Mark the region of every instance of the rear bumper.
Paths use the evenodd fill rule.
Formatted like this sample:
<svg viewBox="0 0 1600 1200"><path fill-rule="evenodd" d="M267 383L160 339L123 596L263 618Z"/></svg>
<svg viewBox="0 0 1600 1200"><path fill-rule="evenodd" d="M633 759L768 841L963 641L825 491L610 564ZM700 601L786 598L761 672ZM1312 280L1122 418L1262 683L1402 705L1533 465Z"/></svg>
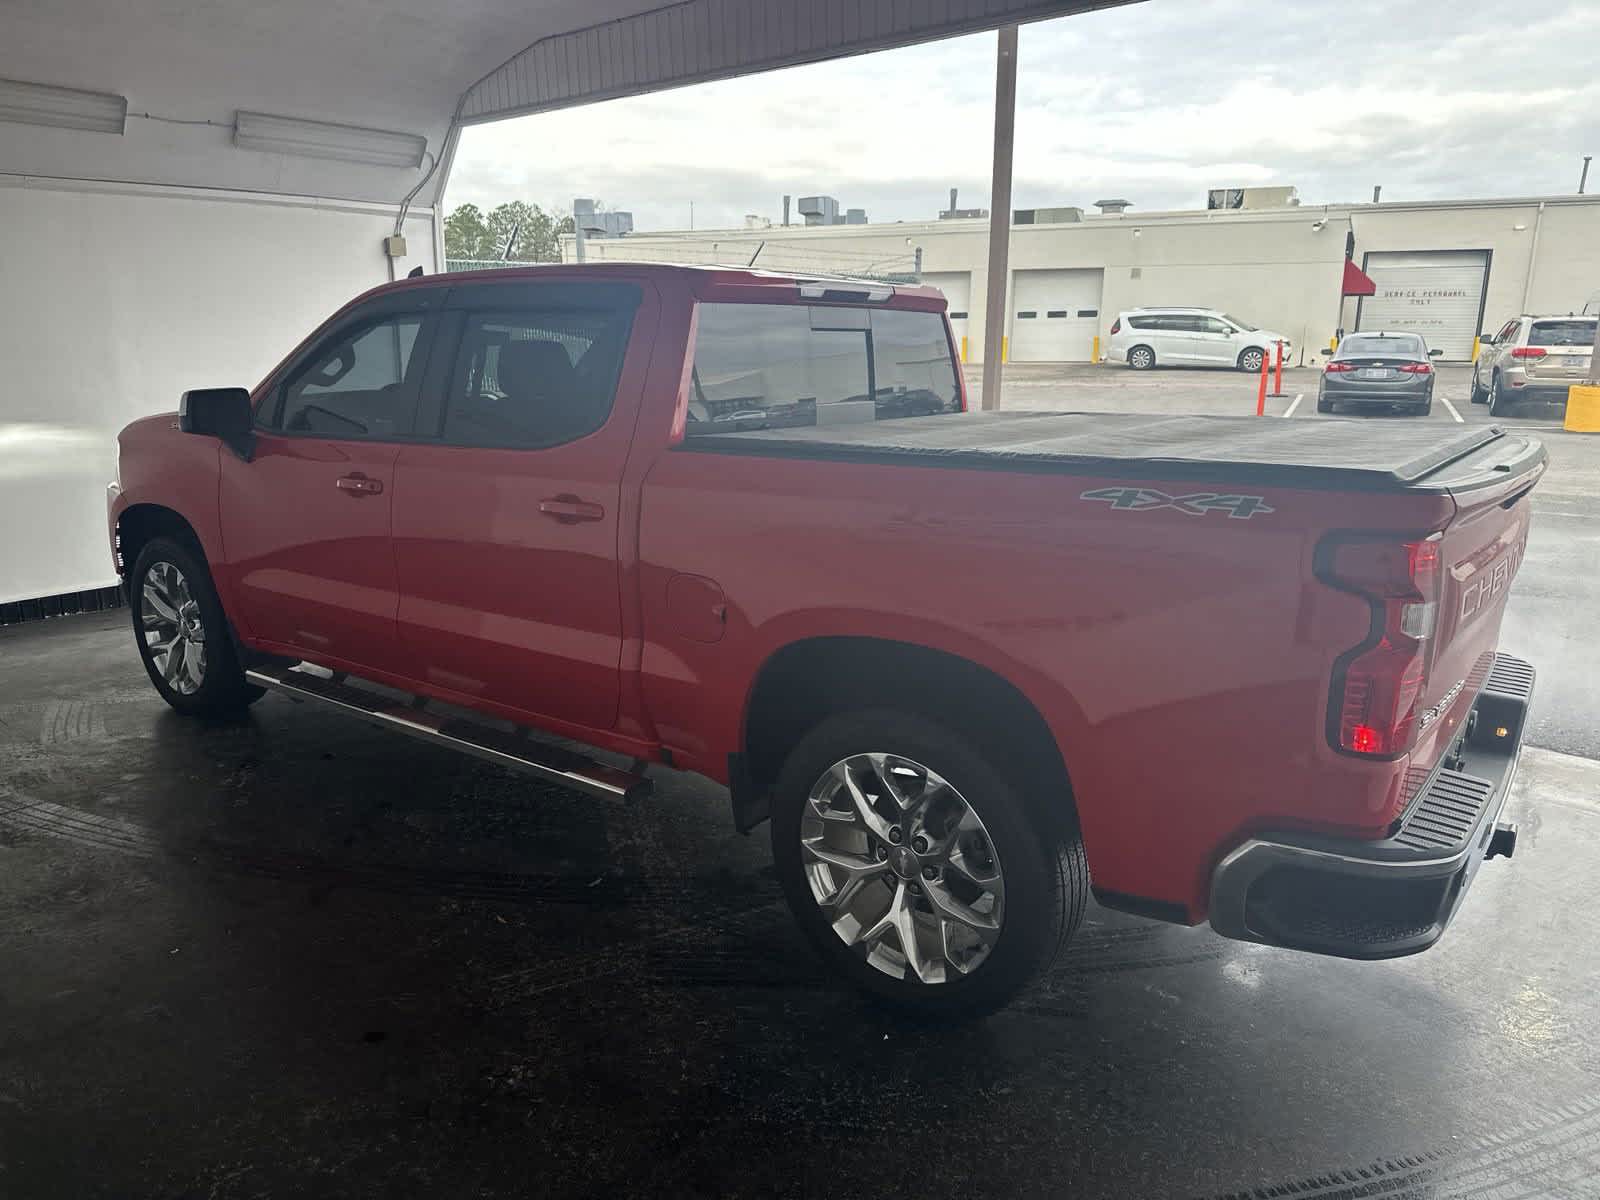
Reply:
<svg viewBox="0 0 1600 1200"><path fill-rule="evenodd" d="M1530 382L1522 386L1509 386L1505 388L1505 399L1515 402L1535 402L1564 405L1567 401L1570 388L1575 385L1582 386L1584 381L1580 379L1560 383Z"/></svg>
<svg viewBox="0 0 1600 1200"><path fill-rule="evenodd" d="M1535 674L1530 664L1499 654L1458 743L1424 786L1393 835L1376 843L1302 835L1262 836L1235 848L1217 867L1211 884L1210 923L1215 931L1230 938L1348 958L1379 959L1418 953L1437 941L1456 912L1483 861L1515 849L1515 829L1498 821L1515 776Z"/></svg>
<svg viewBox="0 0 1600 1200"><path fill-rule="evenodd" d="M1377 385L1365 387L1357 385L1324 385L1319 391L1319 400L1325 402L1381 405L1424 404L1431 398L1432 390L1431 385L1417 386L1392 386Z"/></svg>

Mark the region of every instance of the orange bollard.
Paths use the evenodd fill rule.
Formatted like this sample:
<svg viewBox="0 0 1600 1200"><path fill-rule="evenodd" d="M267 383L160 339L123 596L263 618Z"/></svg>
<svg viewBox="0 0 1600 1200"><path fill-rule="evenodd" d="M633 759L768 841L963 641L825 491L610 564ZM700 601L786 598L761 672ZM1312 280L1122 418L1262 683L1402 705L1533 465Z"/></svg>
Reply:
<svg viewBox="0 0 1600 1200"><path fill-rule="evenodd" d="M1275 398L1283 396L1282 383L1283 349L1283 344L1281 340L1276 342L1276 354L1274 388L1272 394Z"/></svg>
<svg viewBox="0 0 1600 1200"><path fill-rule="evenodd" d="M1262 358L1261 371L1259 381L1256 415L1260 416L1264 415L1265 407L1264 403L1267 394L1268 376L1270 364L1268 355L1263 351Z"/></svg>

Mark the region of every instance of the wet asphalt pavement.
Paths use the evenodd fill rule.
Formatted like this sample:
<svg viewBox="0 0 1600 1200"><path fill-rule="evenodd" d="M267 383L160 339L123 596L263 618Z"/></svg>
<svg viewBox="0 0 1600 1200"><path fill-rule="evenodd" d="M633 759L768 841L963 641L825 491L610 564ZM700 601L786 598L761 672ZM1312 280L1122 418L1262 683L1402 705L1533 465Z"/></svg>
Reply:
<svg viewBox="0 0 1600 1200"><path fill-rule="evenodd" d="M606 805L271 695L234 723L190 722L166 710L145 679L120 610L0 630L0 1197L653 1195L1190 1196L1575 1198L1600 1195L1600 871L1600 765L1562 750L1592 753L1596 648L1585 618L1596 582L1592 449L1563 435L1507 622L1506 646L1541 669L1529 749L1508 816L1523 825L1516 859L1486 865L1444 942L1420 957L1385 963L1346 963L1253 946L1097 909L1043 986L983 1023L940 1031L890 1022L823 973L782 907L764 834L736 836L720 792L663 771L654 798L634 808Z"/></svg>

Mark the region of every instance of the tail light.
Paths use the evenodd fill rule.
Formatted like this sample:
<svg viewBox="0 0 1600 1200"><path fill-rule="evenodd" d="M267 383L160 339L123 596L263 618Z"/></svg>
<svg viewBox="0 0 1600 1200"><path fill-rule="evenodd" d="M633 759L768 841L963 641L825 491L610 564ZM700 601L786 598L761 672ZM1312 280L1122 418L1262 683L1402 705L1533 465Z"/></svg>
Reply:
<svg viewBox="0 0 1600 1200"><path fill-rule="evenodd" d="M1325 374L1347 373L1356 369L1352 363L1340 361L1330 361L1325 364Z"/></svg>
<svg viewBox="0 0 1600 1200"><path fill-rule="evenodd" d="M1404 364L1399 369L1404 373L1423 375L1433 374L1433 369L1430 363L1423 362L1410 363Z"/></svg>
<svg viewBox="0 0 1600 1200"><path fill-rule="evenodd" d="M1319 547L1317 575L1333 587L1365 597L1371 606L1372 624L1367 639L1341 658L1335 669L1329 708L1329 737L1336 749L1362 756L1393 759L1409 751L1416 735L1417 707L1427 681L1428 645L1436 627L1440 586L1439 534L1421 540L1404 541L1358 536L1335 536Z"/></svg>
<svg viewBox="0 0 1600 1200"><path fill-rule="evenodd" d="M1546 348L1537 346L1522 346L1513 348L1510 353L1512 358L1522 359L1539 358L1545 357L1547 353Z"/></svg>
<svg viewBox="0 0 1600 1200"><path fill-rule="evenodd" d="M1120 333L1121 329L1121 325L1120 318L1115 319L1110 327L1110 334L1113 335Z"/></svg>

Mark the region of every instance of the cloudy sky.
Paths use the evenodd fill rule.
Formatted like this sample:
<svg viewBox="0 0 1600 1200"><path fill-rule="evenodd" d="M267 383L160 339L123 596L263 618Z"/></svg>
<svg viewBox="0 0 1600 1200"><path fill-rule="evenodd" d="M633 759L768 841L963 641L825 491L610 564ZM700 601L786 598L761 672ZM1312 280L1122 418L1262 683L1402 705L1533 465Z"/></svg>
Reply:
<svg viewBox="0 0 1600 1200"><path fill-rule="evenodd" d="M1273 4L1266 0L1150 0L1139 4L1021 27L1014 207L1080 204L1121 196L1143 210L1202 207L1207 187L1292 183L1305 203L1363 200L1381 183L1385 200L1566 193L1575 190L1583 153L1600 154L1600 73L1595 68L1596 2L1546 0L1528 9L1477 0ZM445 202L491 206L517 197L565 209L575 195L633 211L638 230L686 228L692 201L697 229L737 227L747 212L779 218L782 194L833 194L844 207L865 207L872 222L933 218L957 185L963 208L988 206L995 35L991 33L470 128L463 137Z"/></svg>

